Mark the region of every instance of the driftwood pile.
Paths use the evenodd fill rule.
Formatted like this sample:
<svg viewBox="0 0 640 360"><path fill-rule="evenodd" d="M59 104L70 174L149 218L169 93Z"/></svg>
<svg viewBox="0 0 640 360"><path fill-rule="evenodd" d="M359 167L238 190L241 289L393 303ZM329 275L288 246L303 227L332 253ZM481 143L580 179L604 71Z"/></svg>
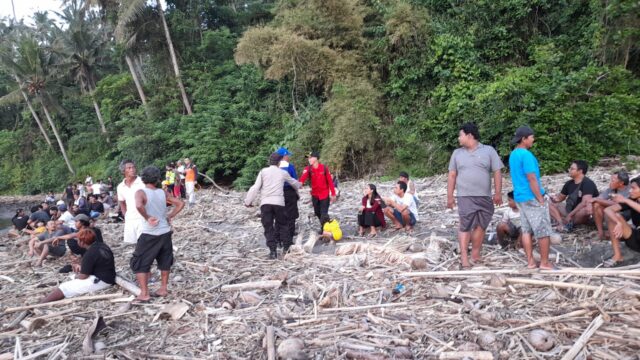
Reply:
<svg viewBox="0 0 640 360"><path fill-rule="evenodd" d="M133 247L122 245L122 225L104 220L99 224L116 257L120 285L100 293L41 306L36 302L68 276L56 271L66 263L62 260L47 260L42 268L34 267L19 239L3 239L0 245L0 359L82 359L424 359L586 359L634 359L640 351L640 265L611 269L580 268L571 256L587 246L586 236L578 234L564 235L562 254L551 252L563 271L529 271L521 254L485 244L482 265L459 272L455 241L456 212L445 212L446 180L445 176L417 180L420 198L420 222L413 234L383 232L374 239L356 237L355 217L365 182L349 182L341 184L341 197L329 210L341 223L346 238L336 244L317 243L311 248L318 225L310 207L308 191L302 191L298 232L292 251L279 261L268 260L257 211L242 207L243 193L204 190L198 193L199 203L174 220L174 246L176 262L172 270L169 298L156 298L149 304L131 303L136 289L128 263ZM558 192L567 175L544 178L546 187ZM595 169L592 176L603 189L608 179L608 169ZM392 181L377 185L383 197L391 191ZM152 290L159 285L159 274L153 273Z"/></svg>

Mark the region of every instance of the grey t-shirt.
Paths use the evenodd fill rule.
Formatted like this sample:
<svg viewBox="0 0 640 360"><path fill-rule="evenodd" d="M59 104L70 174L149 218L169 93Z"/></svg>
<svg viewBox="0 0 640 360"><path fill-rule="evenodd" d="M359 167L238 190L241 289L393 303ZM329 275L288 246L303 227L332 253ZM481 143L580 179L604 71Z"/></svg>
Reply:
<svg viewBox="0 0 640 360"><path fill-rule="evenodd" d="M449 171L457 171L456 184L457 196L491 196L491 185L492 173L503 168L504 166L499 156L493 147L479 143L477 147L474 151L469 151L464 148L459 148L454 151L451 157L449 165Z"/></svg>
<svg viewBox="0 0 640 360"><path fill-rule="evenodd" d="M600 193L601 194L597 197L606 200L610 200L610 195L615 194L621 194L623 197L628 198L629 196L629 186L624 186L626 187L621 190L612 190L611 188L607 187L607 189Z"/></svg>

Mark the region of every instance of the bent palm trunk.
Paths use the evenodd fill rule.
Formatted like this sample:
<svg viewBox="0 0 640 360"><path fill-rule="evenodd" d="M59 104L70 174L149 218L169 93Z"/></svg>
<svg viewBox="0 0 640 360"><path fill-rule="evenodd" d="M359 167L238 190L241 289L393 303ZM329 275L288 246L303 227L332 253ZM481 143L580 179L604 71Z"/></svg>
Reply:
<svg viewBox="0 0 640 360"><path fill-rule="evenodd" d="M38 98L42 106L48 121L53 131L56 138L62 154L68 168L70 172L74 175L75 173L66 153L64 146L56 127L52 120L49 111L39 95Z"/></svg>
<svg viewBox="0 0 640 360"><path fill-rule="evenodd" d="M49 137L44 129L39 117L32 105L26 93L21 89L21 93L26 102L28 107L38 126L42 134L50 148L53 149L53 146ZM17 82L19 87L23 86L18 76L14 74L16 82Z"/></svg>
<svg viewBox="0 0 640 360"><path fill-rule="evenodd" d="M132 60L129 55L125 55L125 59L128 66L141 100L144 108L147 115L148 117L149 113L145 94L139 79Z"/></svg>

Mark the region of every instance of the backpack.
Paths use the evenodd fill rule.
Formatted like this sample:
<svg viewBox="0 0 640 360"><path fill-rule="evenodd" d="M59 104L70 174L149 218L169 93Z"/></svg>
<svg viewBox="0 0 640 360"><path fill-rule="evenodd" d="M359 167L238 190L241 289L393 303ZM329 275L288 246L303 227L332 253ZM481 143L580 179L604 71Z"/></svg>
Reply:
<svg viewBox="0 0 640 360"><path fill-rule="evenodd" d="M328 168L327 166L323 164L320 164L318 165L322 166L325 172L325 176L326 184L329 185L330 180L328 177L329 173ZM310 165L306 167L308 169L310 176L310 180L313 176L313 166ZM334 187L337 187L335 180L332 180Z"/></svg>

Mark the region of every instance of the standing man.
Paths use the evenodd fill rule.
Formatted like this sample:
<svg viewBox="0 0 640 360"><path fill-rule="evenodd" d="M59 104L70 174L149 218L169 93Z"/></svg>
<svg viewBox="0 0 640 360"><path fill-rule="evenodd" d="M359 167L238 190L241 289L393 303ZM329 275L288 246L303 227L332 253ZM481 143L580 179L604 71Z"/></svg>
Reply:
<svg viewBox="0 0 640 360"><path fill-rule="evenodd" d="M502 204L502 179L501 170L504 165L494 148L479 142L479 129L474 123L467 123L460 128L458 139L461 148L455 150L450 158L447 193L447 207L452 210L455 206L454 191L457 187L457 199L460 222L458 234L462 268L470 268L472 262L479 262L481 258L481 249L484 238L485 232L491 221L494 211L494 205ZM468 258L468 248L470 240L472 245L471 262ZM491 189L491 177L494 181L494 193L492 202Z"/></svg>
<svg viewBox="0 0 640 360"><path fill-rule="evenodd" d="M289 183L285 182L284 186L284 190L285 212L287 217L288 239L287 243L293 243L293 237L295 233L296 219L299 217L298 204L297 204L299 197L297 190L292 187ZM282 170L287 172L293 179L298 179L294 165L289 162L291 153L285 147L281 147L275 152L282 157L279 166ZM278 229L276 229L276 239L279 239ZM283 242L279 242L279 246L283 246Z"/></svg>
<svg viewBox="0 0 640 360"><path fill-rule="evenodd" d="M279 164L282 158L278 153L272 153L269 158L269 167L264 168L260 171L254 184L249 190L244 202L245 206L251 207L254 200L260 191L260 201L261 221L264 228L264 234L266 239L266 243L270 250L270 259L277 259L277 240L283 242L283 252L286 253L291 245L291 241L292 237L288 234L288 225L287 216L285 212L284 183L289 183L293 188L297 189L301 187L300 183L291 177L288 172L283 171L279 168Z"/></svg>
<svg viewBox="0 0 640 360"><path fill-rule="evenodd" d="M510 153L509 163L514 191L514 199L520 211L522 239L522 244L527 258L529 270L539 267L534 259L532 240L534 236L538 241L540 252L540 269L555 269L554 265L548 260L552 230L549 212L549 204L544 197L545 191L541 185L538 161L529 149L533 146L535 140L533 130L527 126L521 126L516 131L511 143L517 147Z"/></svg>
<svg viewBox="0 0 640 360"><path fill-rule="evenodd" d="M198 172L196 164L193 164L189 158L185 158L185 185L187 196L189 206L195 205L195 185L197 181Z"/></svg>
<svg viewBox="0 0 640 360"><path fill-rule="evenodd" d="M136 243L141 234L141 230L143 219L136 207L136 202L135 195L137 191L144 188L144 184L137 174L136 166L133 160L126 159L121 162L119 168L124 177L123 181L117 186L117 196L120 209L125 219L124 230L124 243L131 245Z"/></svg>
<svg viewBox="0 0 640 360"><path fill-rule="evenodd" d="M311 180L311 189L312 203L314 208L314 212L317 218L321 221L322 215L328 215L329 204L335 202L336 192L331 174L327 166L319 162L319 154L316 150L307 155L309 164L304 170L299 183L304 184L309 177ZM323 233L321 222L319 235Z"/></svg>
<svg viewBox="0 0 640 360"><path fill-rule="evenodd" d="M156 259L157 266L161 273L161 286L154 294L154 296L166 297L168 293L168 282L170 269L174 261L172 241L172 232L170 222L184 208L184 201L167 194L160 186L163 176L161 170L153 166L147 166L142 172L141 180L145 184L144 188L135 192L136 209L144 220L141 227L141 234L130 262L131 269L136 275L141 291L137 298L138 301L145 302L149 300L151 296L148 288L151 266ZM167 203L174 206L172 211L167 215Z"/></svg>

